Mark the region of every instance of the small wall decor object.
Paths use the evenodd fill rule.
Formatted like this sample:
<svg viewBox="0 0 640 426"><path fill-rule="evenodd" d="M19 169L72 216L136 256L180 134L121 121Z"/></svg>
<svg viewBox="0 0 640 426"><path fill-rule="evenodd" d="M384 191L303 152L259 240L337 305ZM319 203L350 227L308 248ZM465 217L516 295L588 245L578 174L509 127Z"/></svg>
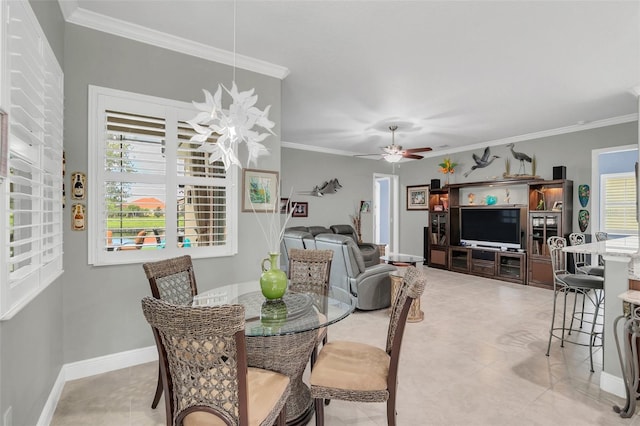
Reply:
<svg viewBox="0 0 640 426"><path fill-rule="evenodd" d="M86 207L82 204L74 204L71 211L72 215L72 230L77 231L84 231L86 228Z"/></svg>
<svg viewBox="0 0 640 426"><path fill-rule="evenodd" d="M587 184L582 184L578 186L578 194L580 203L582 207L586 207L588 203L590 196L590 186Z"/></svg>
<svg viewBox="0 0 640 426"><path fill-rule="evenodd" d="M86 175L81 172L73 172L71 175L71 198L75 200L81 200L85 199L86 195Z"/></svg>
<svg viewBox="0 0 640 426"><path fill-rule="evenodd" d="M293 202L292 205L293 210L292 215L292 217L308 217L308 203L306 202Z"/></svg>
<svg viewBox="0 0 640 426"><path fill-rule="evenodd" d="M474 153L472 155L472 159L474 160L475 164L469 171L464 174L464 177L468 177L471 172L478 168L484 168L490 165L495 159L500 157L496 155L491 156L490 151L490 147L486 147L484 151L482 157L480 157Z"/></svg>
<svg viewBox="0 0 640 426"><path fill-rule="evenodd" d="M581 232L585 232L587 229L589 225L589 221L590 217L589 211L584 209L579 210L578 219L579 227Z"/></svg>
<svg viewBox="0 0 640 426"><path fill-rule="evenodd" d="M361 201L360 204L360 212L363 213L370 213L371 211L371 201Z"/></svg>
<svg viewBox="0 0 640 426"><path fill-rule="evenodd" d="M242 212L274 212L279 207L278 186L278 172L274 171L251 169L243 169L242 204Z"/></svg>
<svg viewBox="0 0 640 426"><path fill-rule="evenodd" d="M412 186L407 186L407 201L406 210L428 210L428 195L429 185L414 185Z"/></svg>
<svg viewBox="0 0 640 426"><path fill-rule="evenodd" d="M282 214L286 214L290 212L290 208L291 208L288 198L280 198L280 213Z"/></svg>

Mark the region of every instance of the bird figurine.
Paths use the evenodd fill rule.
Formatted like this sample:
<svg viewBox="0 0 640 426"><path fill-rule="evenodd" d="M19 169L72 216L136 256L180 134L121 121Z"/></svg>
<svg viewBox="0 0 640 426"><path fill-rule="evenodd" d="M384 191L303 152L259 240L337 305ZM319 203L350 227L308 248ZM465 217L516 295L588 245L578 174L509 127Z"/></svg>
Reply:
<svg viewBox="0 0 640 426"><path fill-rule="evenodd" d="M511 143L506 146L511 149L511 151L514 158L520 161L520 167L518 175L519 174L524 174L525 172L525 167L524 162L532 163L532 158L526 154L521 152L515 152L513 148L515 143Z"/></svg>
<svg viewBox="0 0 640 426"><path fill-rule="evenodd" d="M481 158L474 153L473 152L472 157L476 164L472 166L470 170L463 175L466 177L474 170L478 168L482 168L486 167L492 163L495 159L500 157L496 155L490 156L490 147L486 147Z"/></svg>

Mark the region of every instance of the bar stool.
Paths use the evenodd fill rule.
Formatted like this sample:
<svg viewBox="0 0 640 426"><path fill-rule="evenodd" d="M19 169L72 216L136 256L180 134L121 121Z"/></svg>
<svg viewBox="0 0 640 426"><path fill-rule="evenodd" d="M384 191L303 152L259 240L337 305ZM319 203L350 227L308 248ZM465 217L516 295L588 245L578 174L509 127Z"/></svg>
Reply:
<svg viewBox="0 0 640 426"><path fill-rule="evenodd" d="M604 300L604 277L584 274L572 274L568 272L566 265L566 253L562 249L568 245L564 237L552 236L547 241L551 258L554 280L554 295L552 319L546 356L549 356L552 337L560 338L562 348L566 342L589 347L590 363L590 369L593 373L593 347L602 347L601 332L595 332L600 308ZM573 330L572 326L575 309L572 313L572 321L570 327L566 329L567 295L571 292L581 295L593 305L594 312L586 314L592 316L591 327L590 331ZM555 327L557 297L561 292L564 298L561 327ZM577 340L568 340L565 336L565 331L569 336L572 331L589 335L589 344L582 343ZM600 344L596 343L596 338L600 338Z"/></svg>

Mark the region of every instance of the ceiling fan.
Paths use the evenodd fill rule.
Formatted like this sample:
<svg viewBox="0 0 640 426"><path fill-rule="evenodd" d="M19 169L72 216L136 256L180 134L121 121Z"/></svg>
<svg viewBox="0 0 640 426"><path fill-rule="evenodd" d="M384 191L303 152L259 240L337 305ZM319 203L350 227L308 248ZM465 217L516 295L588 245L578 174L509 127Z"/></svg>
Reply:
<svg viewBox="0 0 640 426"><path fill-rule="evenodd" d="M355 155L365 157L375 155L379 155L388 162L395 163L404 158L411 159L422 159L423 155L417 155L418 152L427 152L433 149L429 147L417 148L403 149L401 145L395 145L395 132L399 126L393 125L388 126L392 133L392 144L380 149L384 152L380 154L369 154Z"/></svg>

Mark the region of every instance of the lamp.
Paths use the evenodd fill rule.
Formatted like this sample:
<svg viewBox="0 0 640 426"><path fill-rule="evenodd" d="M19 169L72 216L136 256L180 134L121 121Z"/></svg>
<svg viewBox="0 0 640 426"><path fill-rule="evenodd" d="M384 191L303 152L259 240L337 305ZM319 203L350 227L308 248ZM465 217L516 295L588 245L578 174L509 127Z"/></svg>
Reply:
<svg viewBox="0 0 640 426"><path fill-rule="evenodd" d="M242 167L236 155L236 147L242 142L246 143L248 151L248 164L254 163L259 156L268 154L266 147L261 143L271 134L276 134L271 130L276 124L268 119L268 115L271 105L262 110L255 107L258 97L254 93L254 89L239 92L235 82L236 34L236 1L234 1L233 78L231 91L220 83L213 97L210 92L204 89L205 99L203 103L193 102L194 107L200 111L193 119L187 121L197 134L192 137L191 141L201 143L199 149L210 153L209 162L222 161L226 171L233 165ZM228 110L222 109L222 89L231 96L232 100ZM220 135L215 143L208 143L208 138L214 133ZM253 129L257 126L267 131L261 133Z"/></svg>
<svg viewBox="0 0 640 426"><path fill-rule="evenodd" d="M384 157L385 160L390 163L395 163L400 161L403 157L402 153L398 153L400 152L396 153L393 153L385 154Z"/></svg>

